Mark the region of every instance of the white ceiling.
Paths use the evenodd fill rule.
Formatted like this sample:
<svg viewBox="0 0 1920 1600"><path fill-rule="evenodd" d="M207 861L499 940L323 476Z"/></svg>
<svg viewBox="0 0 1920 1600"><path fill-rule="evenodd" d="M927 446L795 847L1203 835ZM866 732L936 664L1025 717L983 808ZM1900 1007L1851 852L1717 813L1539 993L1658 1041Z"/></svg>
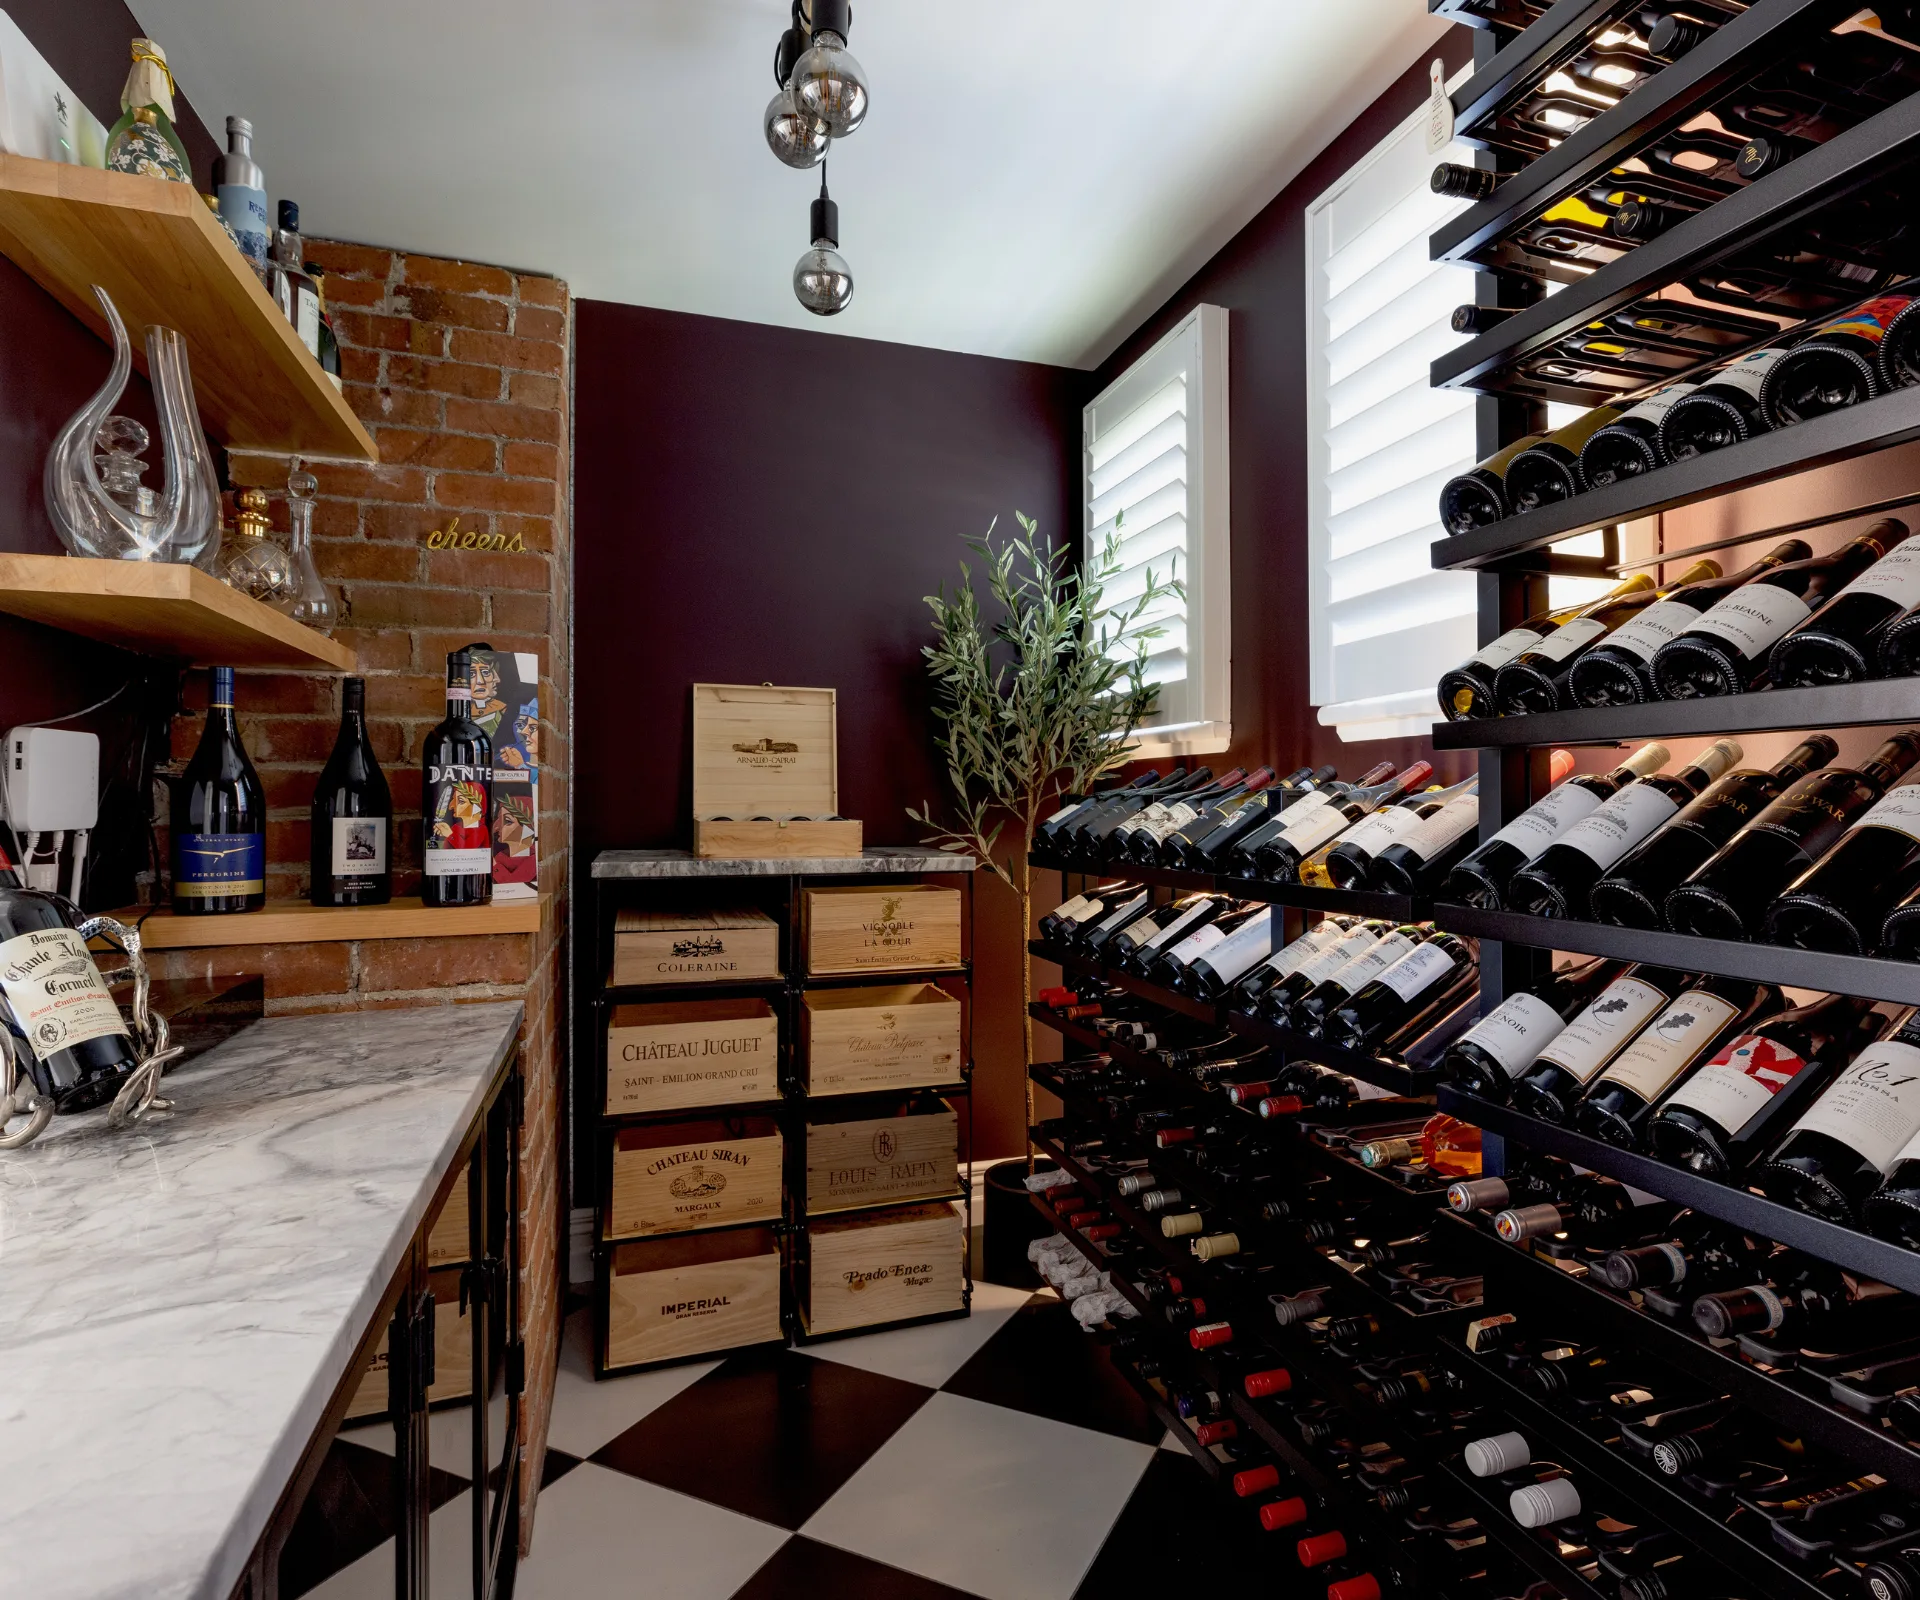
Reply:
<svg viewBox="0 0 1920 1600"><path fill-rule="evenodd" d="M554 272L581 296L1008 357L1090 367L1272 197L1345 122L1444 32L1415 0L1017 0L974 7L923 0L858 0L850 45L873 86L869 121L831 157L831 181L857 289L850 310L826 322L798 308L789 283L818 177L779 166L759 132L784 0L130 0L142 26L166 48L181 86L216 132L229 111L251 116L271 193L299 199L307 232Z"/></svg>

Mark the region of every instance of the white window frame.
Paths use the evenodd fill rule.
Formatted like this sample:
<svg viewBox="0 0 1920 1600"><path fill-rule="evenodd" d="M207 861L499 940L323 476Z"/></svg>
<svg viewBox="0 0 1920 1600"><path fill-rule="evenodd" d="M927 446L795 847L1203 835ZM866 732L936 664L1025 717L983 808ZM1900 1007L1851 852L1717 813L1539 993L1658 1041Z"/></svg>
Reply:
<svg viewBox="0 0 1920 1600"><path fill-rule="evenodd" d="M1223 306L1198 305L1083 410L1083 559L1095 559L1091 455L1097 418L1110 423L1128 413L1178 373L1187 379L1187 555L1180 575L1186 589L1187 679L1167 688L1163 698L1164 716L1136 733L1138 759L1218 753L1231 745L1231 554L1228 380L1228 316Z"/></svg>

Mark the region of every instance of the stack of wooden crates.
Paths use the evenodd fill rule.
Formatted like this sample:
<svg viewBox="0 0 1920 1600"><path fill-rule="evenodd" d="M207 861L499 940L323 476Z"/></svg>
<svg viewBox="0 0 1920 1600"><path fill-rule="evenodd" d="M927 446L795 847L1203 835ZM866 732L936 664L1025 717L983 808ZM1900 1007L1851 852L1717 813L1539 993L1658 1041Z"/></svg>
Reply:
<svg viewBox="0 0 1920 1600"><path fill-rule="evenodd" d="M736 823L726 837L767 854L733 859L665 851L605 851L593 864L605 982L596 1002L600 1071L588 1091L597 1110L596 1368L601 1374L770 1343L966 1313L972 1288L966 1265L967 1188L960 1176L959 1104L970 1108L969 943L972 862L922 851L870 851L850 856L776 854L786 841ZM768 699L778 737L728 735L736 746L803 743L819 704ZM735 806L735 813L831 816L833 795L786 792ZM773 690L772 698L832 692Z"/></svg>

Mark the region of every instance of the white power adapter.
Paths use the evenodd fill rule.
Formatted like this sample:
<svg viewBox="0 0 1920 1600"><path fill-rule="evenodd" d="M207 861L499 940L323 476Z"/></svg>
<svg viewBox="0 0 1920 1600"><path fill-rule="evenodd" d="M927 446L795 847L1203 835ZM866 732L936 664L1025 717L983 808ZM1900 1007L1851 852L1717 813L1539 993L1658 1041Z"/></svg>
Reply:
<svg viewBox="0 0 1920 1600"><path fill-rule="evenodd" d="M31 888L55 891L59 889L60 858L67 832L75 835L70 892L77 898L83 875L88 833L98 821L100 747L97 735L43 727L11 729L5 737L5 770L0 792L4 796L6 819L22 843L26 881ZM52 833L51 860L38 860L41 836Z"/></svg>

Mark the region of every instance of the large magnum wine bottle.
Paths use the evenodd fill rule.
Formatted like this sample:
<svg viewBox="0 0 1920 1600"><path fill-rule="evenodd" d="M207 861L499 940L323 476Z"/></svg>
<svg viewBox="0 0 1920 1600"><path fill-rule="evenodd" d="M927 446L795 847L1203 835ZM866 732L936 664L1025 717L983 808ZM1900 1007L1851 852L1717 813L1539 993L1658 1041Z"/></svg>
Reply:
<svg viewBox="0 0 1920 1600"><path fill-rule="evenodd" d="M1694 383L1667 384L1594 433L1579 453L1579 475L1585 489L1603 488L1650 471L1666 463L1659 446L1659 427L1670 409L1698 387Z"/></svg>
<svg viewBox="0 0 1920 1600"><path fill-rule="evenodd" d="M1433 935L1381 971L1333 1010L1322 1025L1325 1038L1333 1045L1360 1052L1373 1051L1444 996L1459 990L1477 970L1477 957L1471 944L1443 931Z"/></svg>
<svg viewBox="0 0 1920 1600"><path fill-rule="evenodd" d="M1910 732L1892 736L1859 769L1831 768L1810 774L1792 785L1668 895L1664 908L1667 924L1676 931L1712 938L1751 940L1759 935L1774 900L1842 835L1920 756L1920 733Z"/></svg>
<svg viewBox="0 0 1920 1600"><path fill-rule="evenodd" d="M1510 514L1518 514L1573 497L1580 489L1578 466L1582 449L1597 431L1618 420L1624 414L1616 407L1601 405L1553 432L1513 458L1503 480Z"/></svg>
<svg viewBox="0 0 1920 1600"><path fill-rule="evenodd" d="M1644 585L1627 578L1595 602L1582 602L1545 611L1500 634L1460 665L1443 674L1437 690L1444 716L1454 721L1497 715L1494 684L1499 669L1525 652L1533 649L1548 635L1592 605L1643 589Z"/></svg>
<svg viewBox="0 0 1920 1600"><path fill-rule="evenodd" d="M1547 1044L1512 1085L1512 1102L1517 1110L1561 1125L1570 1121L1576 1104L1590 1084L1623 1048L1692 981L1687 975L1670 969L1638 966L1628 968Z"/></svg>
<svg viewBox="0 0 1920 1600"><path fill-rule="evenodd" d="M1743 752L1737 742L1722 738L1676 774L1654 773L1626 786L1590 814L1573 825L1511 878L1504 897L1508 907L1526 914L1577 919L1587 916L1590 890L1620 860L1739 760Z"/></svg>
<svg viewBox="0 0 1920 1600"><path fill-rule="evenodd" d="M0 849L0 983L25 1069L39 1093L52 1099L57 1113L80 1111L112 1100L138 1062L136 1052L120 1012L75 926L77 908L61 896L24 887L6 853Z"/></svg>
<svg viewBox="0 0 1920 1600"><path fill-rule="evenodd" d="M234 673L231 667L210 668L210 703L202 739L172 792L170 810L173 909L176 915L224 914L259 910L265 902L265 803L263 787L239 737L234 711Z"/></svg>
<svg viewBox="0 0 1920 1600"><path fill-rule="evenodd" d="M1496 1103L1506 1103L1514 1079L1534 1063L1540 1052L1619 975L1619 964L1597 958L1554 971L1530 989L1511 994L1449 1048L1439 1068L1446 1079L1467 1092Z"/></svg>
<svg viewBox="0 0 1920 1600"><path fill-rule="evenodd" d="M1881 538L1869 531L1829 554L1774 568L1717 602L1697 623L1659 649L1650 667L1656 691L1663 699L1687 699L1740 693L1752 687L1766 670L1775 644L1885 553Z"/></svg>
<svg viewBox="0 0 1920 1600"><path fill-rule="evenodd" d="M1669 893L1793 783L1830 762L1839 748L1829 736L1816 733L1768 770L1743 769L1725 774L1619 862L1593 888L1589 897L1590 915L1608 925L1657 929L1664 925L1663 905Z"/></svg>
<svg viewBox="0 0 1920 1600"><path fill-rule="evenodd" d="M1761 411L1772 428L1789 426L1869 399L1879 392L1878 350L1888 324L1913 298L1904 294L1878 297L1855 310L1812 329L1766 375L1760 394Z"/></svg>
<svg viewBox="0 0 1920 1600"><path fill-rule="evenodd" d="M1776 1150L1752 1173L1750 1181L1772 1199L1844 1225L1857 1225L1864 1204L1920 1129L1920 1016L1908 1009L1891 1035L1865 1046L1798 1121Z"/></svg>
<svg viewBox="0 0 1920 1600"><path fill-rule="evenodd" d="M1411 895L1431 895L1474 847L1479 814L1476 778L1459 787L1444 804L1424 815L1419 825L1373 856L1366 879L1369 885L1378 891Z"/></svg>
<svg viewBox="0 0 1920 1600"><path fill-rule="evenodd" d="M1810 557L1812 548L1801 539L1788 539L1743 570L1724 577L1712 577L1669 590L1575 660L1563 692L1569 706L1607 706L1645 703L1655 698L1650 665L1659 648L1696 625L1702 615L1722 599L1771 568Z"/></svg>
<svg viewBox="0 0 1920 1600"><path fill-rule="evenodd" d="M1920 541L1909 540L1907 527L1895 519L1882 519L1866 530L1888 548L1887 554L1858 576L1809 619L1779 641L1768 664L1768 679L1775 688L1792 688L1861 681L1875 674L1881 632L1920 598Z"/></svg>
<svg viewBox="0 0 1920 1600"><path fill-rule="evenodd" d="M423 863L422 900L429 907L488 904L492 896L492 743L484 729L471 718L471 654L465 649L449 653L447 668L447 715L428 735L422 749L423 777L422 822Z"/></svg>
<svg viewBox="0 0 1920 1600"><path fill-rule="evenodd" d="M1523 437L1444 485L1439 498L1439 518L1449 534L1458 535L1501 520L1508 514L1504 480L1513 461L1525 451L1542 442L1545 436L1535 434Z"/></svg>
<svg viewBox="0 0 1920 1600"><path fill-rule="evenodd" d="M1539 642L1498 669L1495 676L1495 705L1500 716L1546 713L1562 707L1562 686L1574 662L1606 635L1658 598L1652 575L1639 572L1608 596L1590 604ZM1690 576L1708 576L1719 569L1710 563L1697 563Z"/></svg>
<svg viewBox="0 0 1920 1600"><path fill-rule="evenodd" d="M1857 1051L1871 1041L1885 1022L1866 999L1830 994L1746 1028L1724 1044L1704 1067L1669 1093L1648 1123L1647 1140L1653 1154L1670 1163L1718 1180L1733 1177L1774 1144Z"/></svg>
<svg viewBox="0 0 1920 1600"><path fill-rule="evenodd" d="M1768 428L1760 409L1759 394L1767 372L1788 352L1784 345L1749 352L1718 371L1672 406L1660 424L1659 447L1668 462L1676 462L1739 443Z"/></svg>
<svg viewBox="0 0 1920 1600"><path fill-rule="evenodd" d="M368 737L365 718L365 679L351 676L344 680L342 719L334 748L319 776L310 809L310 901L317 906L385 905L391 898L392 804L389 789Z"/></svg>
<svg viewBox="0 0 1920 1600"><path fill-rule="evenodd" d="M1650 742L1610 773L1571 776L1488 840L1467 853L1446 879L1441 892L1444 899L1489 909L1504 909L1507 889L1514 875L1556 841L1567 829L1590 814L1623 787L1664 766L1669 754L1664 745Z"/></svg>
<svg viewBox="0 0 1920 1600"><path fill-rule="evenodd" d="M1769 942L1848 954L1871 954L1879 945L1883 924L1894 907L1920 885L1920 787L1909 785L1889 790L1859 818L1839 841L1791 884L1767 914L1765 936Z"/></svg>
<svg viewBox="0 0 1920 1600"><path fill-rule="evenodd" d="M1784 1000L1776 986L1721 976L1706 976L1689 987L1616 1056L1585 1093L1575 1110L1574 1125L1579 1132L1627 1148L1639 1147L1642 1128L1660 1098L1722 1044L1741 1033L1751 1023L1784 1009Z"/></svg>

